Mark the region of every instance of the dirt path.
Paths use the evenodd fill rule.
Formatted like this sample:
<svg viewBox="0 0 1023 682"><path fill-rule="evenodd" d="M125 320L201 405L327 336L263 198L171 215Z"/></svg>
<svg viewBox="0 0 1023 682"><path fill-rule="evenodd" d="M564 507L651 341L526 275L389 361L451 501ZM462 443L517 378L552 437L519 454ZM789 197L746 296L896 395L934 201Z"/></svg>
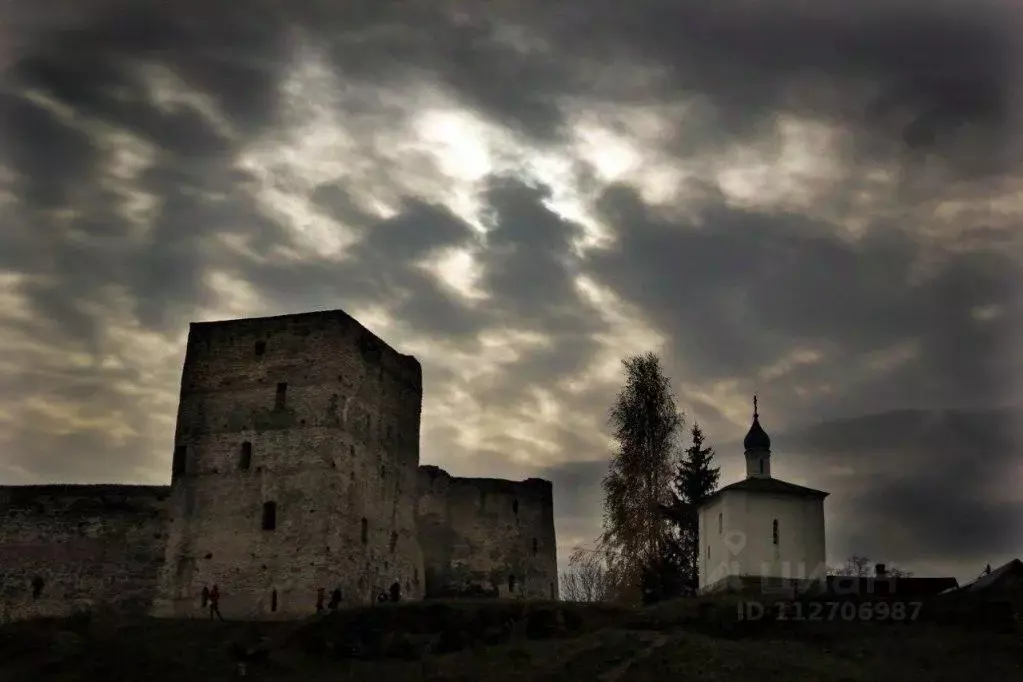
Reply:
<svg viewBox="0 0 1023 682"><path fill-rule="evenodd" d="M597 678L601 682L617 682L628 670L635 661L649 656L657 649L665 644L669 639L669 635L663 634L655 639L647 648L637 654L632 658L626 661L614 668L602 674Z"/></svg>

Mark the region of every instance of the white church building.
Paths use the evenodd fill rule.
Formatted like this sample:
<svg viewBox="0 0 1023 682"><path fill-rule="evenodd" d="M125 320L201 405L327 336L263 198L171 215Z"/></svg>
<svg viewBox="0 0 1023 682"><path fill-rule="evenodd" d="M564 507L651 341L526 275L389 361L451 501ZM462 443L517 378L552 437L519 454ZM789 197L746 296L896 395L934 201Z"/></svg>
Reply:
<svg viewBox="0 0 1023 682"><path fill-rule="evenodd" d="M759 422L756 397L754 397L753 423L744 439L746 478L720 488L698 508L700 550L698 569L699 591L703 593L727 590L742 590L761 585L806 585L825 581L826 571L824 501L828 493L786 482L771 476L771 440Z"/></svg>

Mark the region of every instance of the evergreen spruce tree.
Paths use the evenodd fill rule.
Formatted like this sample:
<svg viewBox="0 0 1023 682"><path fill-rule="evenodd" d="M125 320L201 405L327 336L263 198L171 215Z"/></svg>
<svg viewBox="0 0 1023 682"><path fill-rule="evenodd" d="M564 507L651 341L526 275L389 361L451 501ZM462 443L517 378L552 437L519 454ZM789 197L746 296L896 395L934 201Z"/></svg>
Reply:
<svg viewBox="0 0 1023 682"><path fill-rule="evenodd" d="M714 455L713 448L705 447L705 437L699 425L694 423L691 432L692 444L677 463L673 485L672 521L675 528L675 540L685 583L694 589L698 583L699 528L697 508L717 490L720 468L712 466Z"/></svg>

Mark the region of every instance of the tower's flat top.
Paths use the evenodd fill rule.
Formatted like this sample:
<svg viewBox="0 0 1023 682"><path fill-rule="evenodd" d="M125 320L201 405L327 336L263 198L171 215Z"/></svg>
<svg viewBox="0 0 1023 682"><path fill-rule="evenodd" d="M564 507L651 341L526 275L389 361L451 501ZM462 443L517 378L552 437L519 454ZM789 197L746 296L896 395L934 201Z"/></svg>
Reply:
<svg viewBox="0 0 1023 682"><path fill-rule="evenodd" d="M308 311L261 316L234 318L192 321L191 325L198 326L267 323L298 319L332 318L341 317L358 322L352 316L342 309L324 309Z"/></svg>

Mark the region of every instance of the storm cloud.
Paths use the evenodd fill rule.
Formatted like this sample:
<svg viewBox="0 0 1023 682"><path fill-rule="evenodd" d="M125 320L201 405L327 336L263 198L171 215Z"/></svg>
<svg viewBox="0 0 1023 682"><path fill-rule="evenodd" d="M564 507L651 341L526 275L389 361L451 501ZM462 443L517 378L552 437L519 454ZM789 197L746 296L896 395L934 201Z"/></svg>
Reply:
<svg viewBox="0 0 1023 682"><path fill-rule="evenodd" d="M656 350L664 355L689 420L704 424L729 481L740 475L740 447L753 391L777 446L778 475L829 490L829 554L866 553L923 571L969 572L1019 553L1020 494L1003 483L1017 477L1020 314L1018 56L1011 37L1019 23L1005 3L895 0L842 3L643 0L639 3L299 2L54 2L5 9L0 100L0 450L0 482L166 482L184 335L189 321L342 307L425 365L423 459L464 475L549 476L555 481L562 552L595 536L600 519L598 485L607 457L605 419L625 354Z"/></svg>

